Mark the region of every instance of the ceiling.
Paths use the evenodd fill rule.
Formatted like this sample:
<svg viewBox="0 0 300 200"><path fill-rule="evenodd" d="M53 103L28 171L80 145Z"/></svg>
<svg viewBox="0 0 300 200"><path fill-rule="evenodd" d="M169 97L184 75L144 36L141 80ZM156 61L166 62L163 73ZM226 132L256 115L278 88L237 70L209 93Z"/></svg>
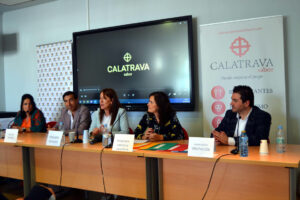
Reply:
<svg viewBox="0 0 300 200"><path fill-rule="evenodd" d="M0 12L4 12L14 10L23 8L33 6L40 4L46 3L52 1L56 1L54 0L0 0Z"/></svg>

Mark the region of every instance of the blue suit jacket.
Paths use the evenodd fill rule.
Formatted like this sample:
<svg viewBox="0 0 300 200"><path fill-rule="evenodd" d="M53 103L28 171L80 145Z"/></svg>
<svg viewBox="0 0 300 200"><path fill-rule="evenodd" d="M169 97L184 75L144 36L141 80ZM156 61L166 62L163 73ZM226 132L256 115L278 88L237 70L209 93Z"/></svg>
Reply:
<svg viewBox="0 0 300 200"><path fill-rule="evenodd" d="M252 109L252 111L249 116L248 119L245 130L248 137L248 142L249 146L256 146L260 145L260 140L263 139L269 139L269 134L271 122L271 115L255 106ZM219 125L215 130L221 132L219 131L224 131L228 137L233 137L237 122L237 119L236 114L238 114L231 111L233 110L228 110L225 115L225 116L222 121ZM237 137L235 137L236 143L237 145Z"/></svg>

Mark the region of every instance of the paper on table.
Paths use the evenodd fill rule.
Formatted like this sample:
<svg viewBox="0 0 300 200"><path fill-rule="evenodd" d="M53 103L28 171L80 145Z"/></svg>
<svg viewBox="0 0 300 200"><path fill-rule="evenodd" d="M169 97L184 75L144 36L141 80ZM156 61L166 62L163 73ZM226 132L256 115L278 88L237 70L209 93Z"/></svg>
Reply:
<svg viewBox="0 0 300 200"><path fill-rule="evenodd" d="M149 141L150 140L134 140L135 145L136 144L141 143L145 143Z"/></svg>
<svg viewBox="0 0 300 200"><path fill-rule="evenodd" d="M178 144L176 143L161 143L159 144L158 144L147 149L145 150L167 150L175 146L176 145Z"/></svg>

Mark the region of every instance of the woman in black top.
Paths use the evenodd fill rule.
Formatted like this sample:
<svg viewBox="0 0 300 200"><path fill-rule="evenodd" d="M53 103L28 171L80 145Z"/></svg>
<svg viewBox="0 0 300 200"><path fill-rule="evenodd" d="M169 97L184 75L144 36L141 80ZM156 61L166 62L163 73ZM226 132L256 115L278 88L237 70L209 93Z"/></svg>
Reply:
<svg viewBox="0 0 300 200"><path fill-rule="evenodd" d="M184 134L180 123L177 118L176 113L172 108L168 97L165 93L161 92L154 92L149 95L149 101L147 105L148 107L148 111L143 117L134 132L136 139L144 139L152 141L173 140L177 140L184 139Z"/></svg>

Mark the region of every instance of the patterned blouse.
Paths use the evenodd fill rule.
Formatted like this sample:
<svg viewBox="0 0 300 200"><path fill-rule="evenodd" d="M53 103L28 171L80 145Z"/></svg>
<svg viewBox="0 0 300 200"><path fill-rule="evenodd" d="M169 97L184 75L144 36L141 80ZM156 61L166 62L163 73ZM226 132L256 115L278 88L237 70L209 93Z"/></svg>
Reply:
<svg viewBox="0 0 300 200"><path fill-rule="evenodd" d="M142 118L134 132L136 140L137 139L142 139L143 136L145 131L148 127L153 129L155 133L162 135L163 135L164 140L179 140L184 139L184 135L182 127L175 113L168 122L163 125L158 124L157 119L156 121L155 115L148 113L147 113Z"/></svg>
<svg viewBox="0 0 300 200"><path fill-rule="evenodd" d="M38 109L35 109L31 115L31 125L30 130L33 132L46 132L46 122L43 113ZM23 122L23 119L21 117L21 112L18 112L16 118L15 116L14 122L12 126L21 126Z"/></svg>

